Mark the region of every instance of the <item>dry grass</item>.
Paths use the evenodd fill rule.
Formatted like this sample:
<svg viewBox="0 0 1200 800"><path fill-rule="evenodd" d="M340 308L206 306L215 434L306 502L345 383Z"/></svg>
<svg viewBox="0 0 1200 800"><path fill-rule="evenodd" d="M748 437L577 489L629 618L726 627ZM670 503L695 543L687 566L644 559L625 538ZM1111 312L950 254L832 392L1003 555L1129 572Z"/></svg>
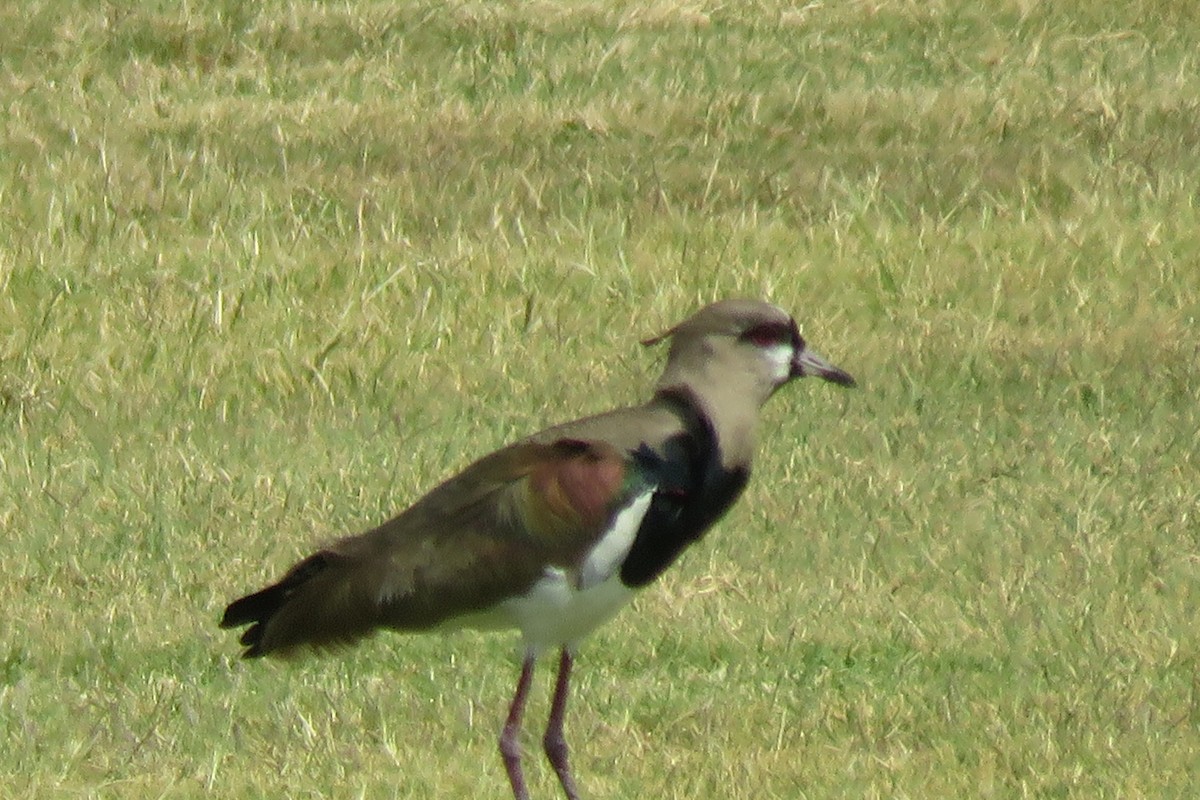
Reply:
<svg viewBox="0 0 1200 800"><path fill-rule="evenodd" d="M506 789L494 739L517 670L504 636L384 637L344 657L289 665L244 665L215 621L225 601L277 572L319 538L380 520L473 456L545 423L644 397L661 355L634 344L715 296L764 295L796 311L815 346L863 380L853 396L810 384L793 387L770 405L754 483L735 513L585 650L568 730L587 797L1192 797L1200 748L1200 686L1195 618L1200 577L1198 405L1200 25L1193 3L1064 4L951 2L552 4L439 3L100 5L48 0L1 12L0 245L0 526L9 533L0 598L0 794L45 797L501 797ZM536 796L556 796L551 772L530 761ZM530 715L541 716L547 690L544 674Z"/></svg>

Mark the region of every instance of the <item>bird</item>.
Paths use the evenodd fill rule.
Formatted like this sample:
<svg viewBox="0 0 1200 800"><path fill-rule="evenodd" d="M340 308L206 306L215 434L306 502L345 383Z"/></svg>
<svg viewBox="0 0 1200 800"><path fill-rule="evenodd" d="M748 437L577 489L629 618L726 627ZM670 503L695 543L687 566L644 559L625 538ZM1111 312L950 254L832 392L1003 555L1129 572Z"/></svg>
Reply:
<svg viewBox="0 0 1200 800"><path fill-rule="evenodd" d="M810 349L791 315L776 305L757 299L723 299L710 304L642 345L669 344L664 370L648 402L595 415L540 430L477 460L377 527L332 541L287 570L277 582L228 604L220 621L221 628L245 628L240 637L243 658L289 657L303 651L340 649L383 629L412 632L463 628L520 630L522 666L499 738L499 749L515 800L529 800L519 740L536 661L547 652L558 651L558 670L542 747L568 800L579 800L563 728L571 674L581 641L655 579L724 515L748 484L761 407L782 385L810 375L844 387L855 387L855 378Z"/></svg>

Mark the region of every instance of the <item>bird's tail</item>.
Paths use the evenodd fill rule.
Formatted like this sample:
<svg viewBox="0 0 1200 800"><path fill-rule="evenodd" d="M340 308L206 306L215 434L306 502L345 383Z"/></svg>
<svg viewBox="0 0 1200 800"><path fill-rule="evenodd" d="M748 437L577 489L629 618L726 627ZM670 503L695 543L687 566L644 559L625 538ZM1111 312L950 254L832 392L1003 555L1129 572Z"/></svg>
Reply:
<svg viewBox="0 0 1200 800"><path fill-rule="evenodd" d="M243 657L256 658L270 654L286 656L305 644L319 648L350 643L368 634L377 624L377 605L367 600L352 578L356 570L347 558L329 551L320 551L298 563L277 583L234 601L226 608L220 624L223 629L251 625L240 637L240 643L246 646Z"/></svg>

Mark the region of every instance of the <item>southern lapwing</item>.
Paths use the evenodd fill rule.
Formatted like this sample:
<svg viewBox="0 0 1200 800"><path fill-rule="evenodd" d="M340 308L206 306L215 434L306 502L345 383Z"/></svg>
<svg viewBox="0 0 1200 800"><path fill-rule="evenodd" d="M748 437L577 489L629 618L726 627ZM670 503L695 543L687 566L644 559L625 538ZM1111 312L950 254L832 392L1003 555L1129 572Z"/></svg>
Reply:
<svg viewBox="0 0 1200 800"><path fill-rule="evenodd" d="M518 738L536 659L547 649L561 649L559 669L543 744L568 799L578 798L562 728L574 653L581 640L653 580L727 511L747 485L760 407L780 386L802 376L816 376L843 386L854 386L853 378L808 349L792 317L776 306L753 300L726 300L707 306L688 319L642 344L671 343L665 369L649 402L549 428L484 457L440 485L390 521L364 533L336 540L292 567L279 582L229 604L220 623L223 628L251 625L241 636L247 659L352 643L381 628L412 632L463 626L519 628L525 656L499 744L515 798L528 800Z"/></svg>

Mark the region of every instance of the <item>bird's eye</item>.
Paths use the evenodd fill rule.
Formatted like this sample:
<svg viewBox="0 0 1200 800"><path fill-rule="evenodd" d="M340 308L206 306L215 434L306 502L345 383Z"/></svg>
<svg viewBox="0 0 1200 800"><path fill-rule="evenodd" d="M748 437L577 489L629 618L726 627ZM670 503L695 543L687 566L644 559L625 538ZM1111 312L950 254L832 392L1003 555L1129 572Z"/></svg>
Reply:
<svg viewBox="0 0 1200 800"><path fill-rule="evenodd" d="M755 326L747 330L742 334L741 338L759 347L768 347L791 341L791 330L785 325L769 323Z"/></svg>

